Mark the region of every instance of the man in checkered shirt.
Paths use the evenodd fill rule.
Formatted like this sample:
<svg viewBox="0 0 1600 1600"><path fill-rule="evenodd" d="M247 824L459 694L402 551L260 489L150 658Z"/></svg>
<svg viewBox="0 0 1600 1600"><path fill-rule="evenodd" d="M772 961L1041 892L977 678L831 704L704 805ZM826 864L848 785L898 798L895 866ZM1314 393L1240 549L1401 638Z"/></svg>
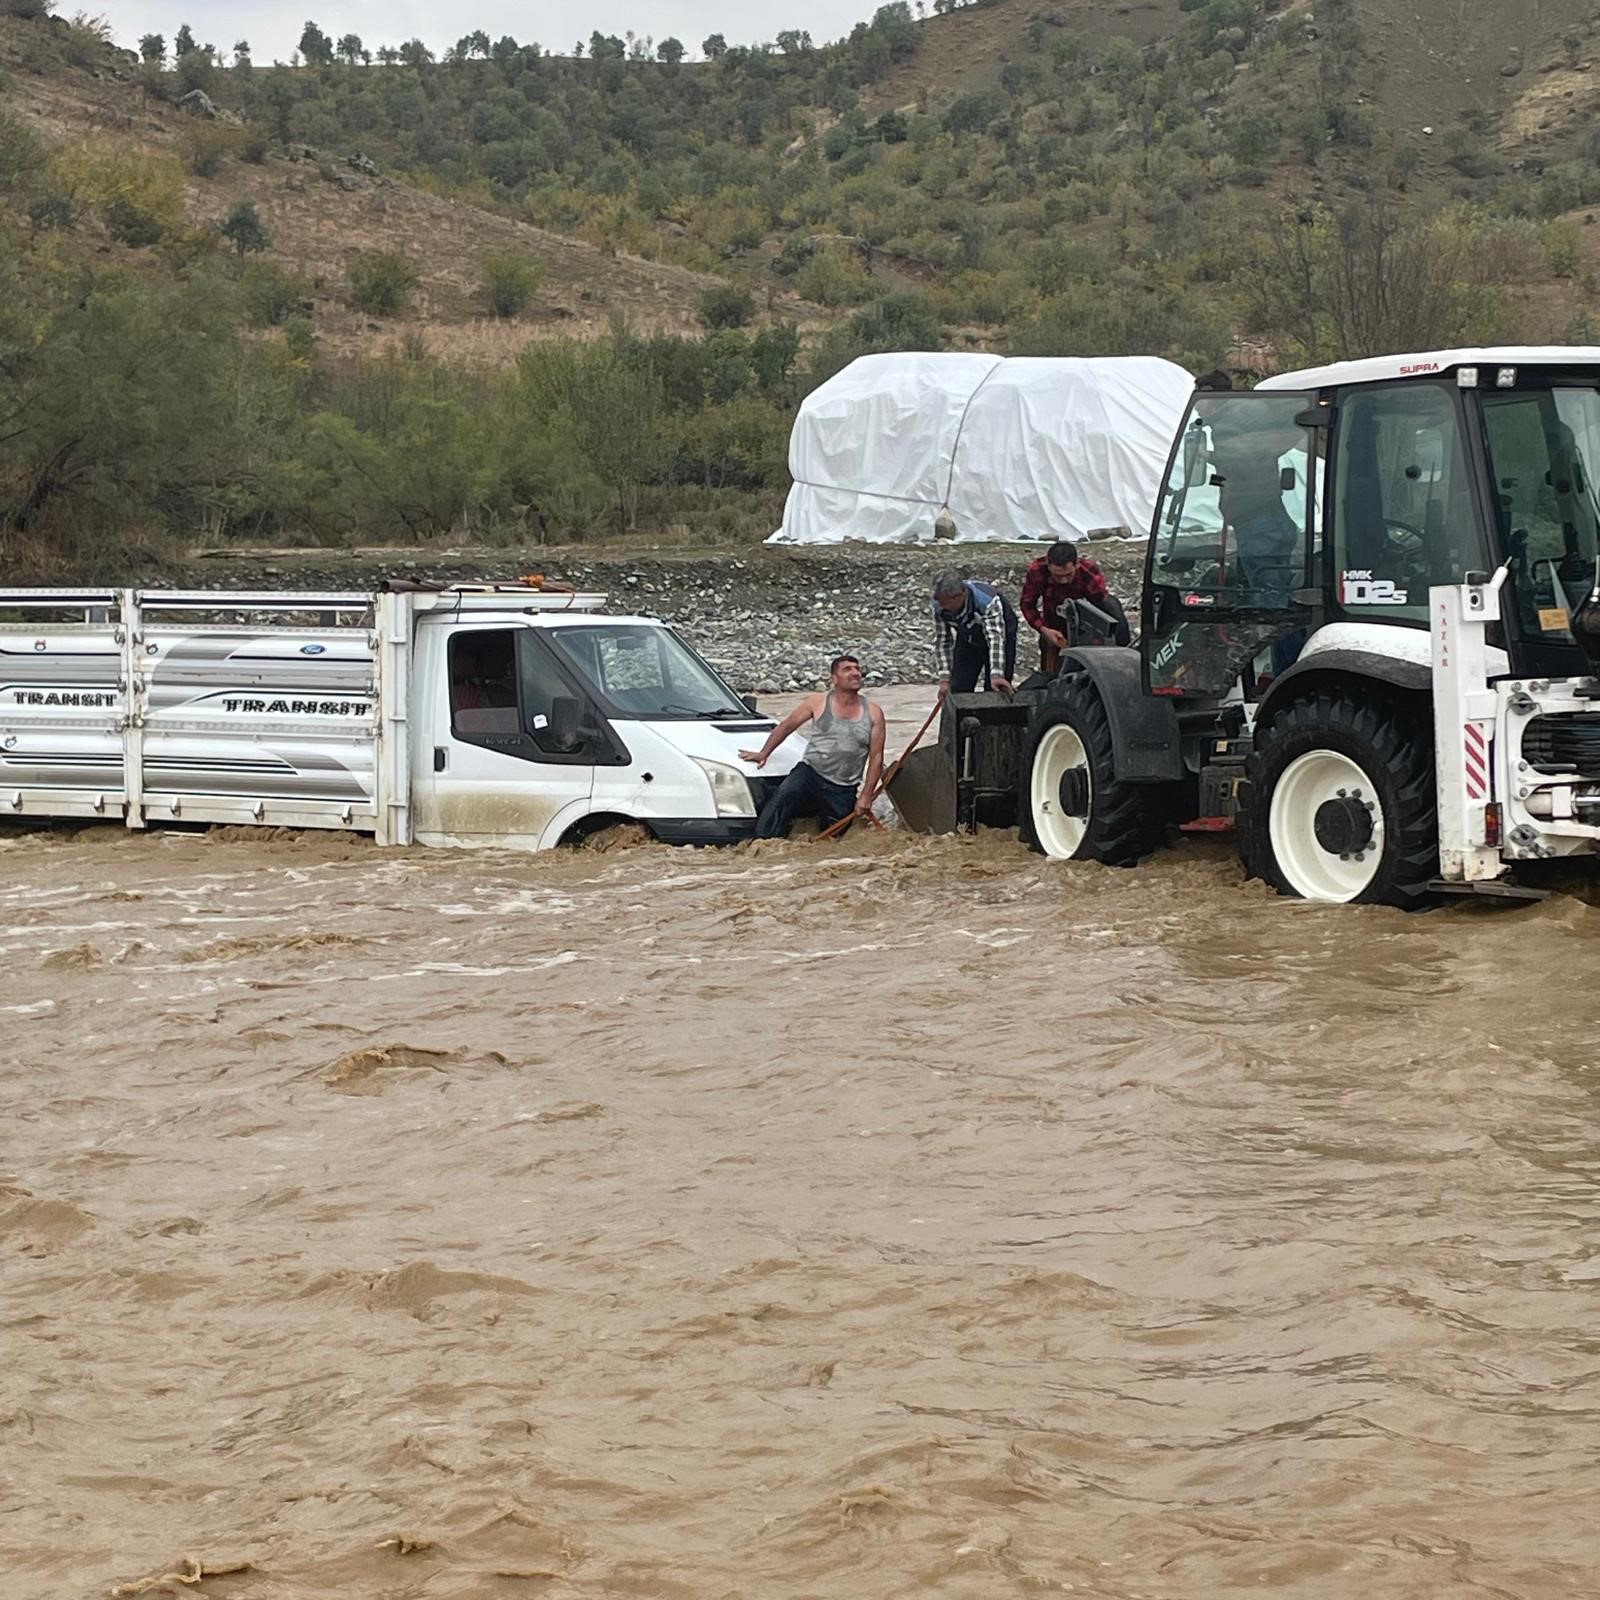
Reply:
<svg viewBox="0 0 1600 1600"><path fill-rule="evenodd" d="M935 651L941 692L968 693L978 686L1011 694L1016 663L1018 624L1016 611L999 591L990 586L946 570L935 580L931 602Z"/></svg>

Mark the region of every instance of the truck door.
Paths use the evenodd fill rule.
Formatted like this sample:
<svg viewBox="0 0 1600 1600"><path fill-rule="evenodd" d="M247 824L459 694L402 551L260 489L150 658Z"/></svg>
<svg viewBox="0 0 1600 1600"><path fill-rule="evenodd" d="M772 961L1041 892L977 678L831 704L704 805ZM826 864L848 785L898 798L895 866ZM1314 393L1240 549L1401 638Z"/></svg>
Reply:
<svg viewBox="0 0 1600 1600"><path fill-rule="evenodd" d="M1304 591L1313 583L1319 549L1316 508L1320 479L1317 443L1320 433L1300 421L1316 400L1304 392L1256 391L1197 395L1175 444L1150 538L1140 643L1147 692L1202 699L1221 698L1260 651L1304 625L1311 615Z"/></svg>
<svg viewBox="0 0 1600 1600"><path fill-rule="evenodd" d="M455 628L445 641L444 672L435 674L429 693L432 703L432 737L418 753L417 839L425 843L457 842L533 849L556 843L564 829L587 812L594 784L597 747L606 740L605 728L578 685L566 673L532 628L487 626Z"/></svg>

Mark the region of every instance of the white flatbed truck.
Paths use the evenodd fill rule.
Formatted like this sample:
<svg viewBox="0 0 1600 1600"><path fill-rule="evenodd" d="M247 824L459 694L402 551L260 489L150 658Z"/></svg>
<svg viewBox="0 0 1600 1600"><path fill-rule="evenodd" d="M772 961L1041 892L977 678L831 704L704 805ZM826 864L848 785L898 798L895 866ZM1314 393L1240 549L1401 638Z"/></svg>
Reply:
<svg viewBox="0 0 1600 1600"><path fill-rule="evenodd" d="M192 823L335 829L374 835L379 844L545 849L620 822L638 822L665 843L726 844L751 836L762 801L804 752L801 740L786 740L759 774L737 751L761 744L774 726L661 620L603 613L604 597L523 584L392 587L370 593L263 593L122 589L18 589L0 592L0 821L73 818L118 821L133 829Z"/></svg>

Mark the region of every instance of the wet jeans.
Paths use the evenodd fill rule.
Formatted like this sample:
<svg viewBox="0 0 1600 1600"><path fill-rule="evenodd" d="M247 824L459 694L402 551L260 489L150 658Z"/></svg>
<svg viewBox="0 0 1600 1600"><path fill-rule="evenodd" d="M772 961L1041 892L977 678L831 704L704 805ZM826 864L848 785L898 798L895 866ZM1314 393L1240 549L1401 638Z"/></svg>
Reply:
<svg viewBox="0 0 1600 1600"><path fill-rule="evenodd" d="M834 783L822 777L803 761L796 765L762 808L755 830L756 838L788 837L797 816L816 816L824 828L838 821L855 810L859 787Z"/></svg>

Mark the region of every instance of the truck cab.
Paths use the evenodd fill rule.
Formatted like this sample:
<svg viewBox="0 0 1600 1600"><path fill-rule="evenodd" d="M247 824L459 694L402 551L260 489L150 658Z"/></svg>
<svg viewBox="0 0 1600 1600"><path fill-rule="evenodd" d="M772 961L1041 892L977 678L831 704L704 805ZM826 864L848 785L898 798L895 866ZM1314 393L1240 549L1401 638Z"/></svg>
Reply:
<svg viewBox="0 0 1600 1600"><path fill-rule="evenodd" d="M417 739L412 751L413 838L429 845L491 844L523 849L542 849L623 819L637 821L665 843L731 843L751 836L762 801L804 750L801 740L786 741L761 774L740 758L738 749L763 742L774 721L755 712L674 630L651 618L566 611L525 614L485 612L466 618L434 611L421 619L416 633L413 699Z"/></svg>

